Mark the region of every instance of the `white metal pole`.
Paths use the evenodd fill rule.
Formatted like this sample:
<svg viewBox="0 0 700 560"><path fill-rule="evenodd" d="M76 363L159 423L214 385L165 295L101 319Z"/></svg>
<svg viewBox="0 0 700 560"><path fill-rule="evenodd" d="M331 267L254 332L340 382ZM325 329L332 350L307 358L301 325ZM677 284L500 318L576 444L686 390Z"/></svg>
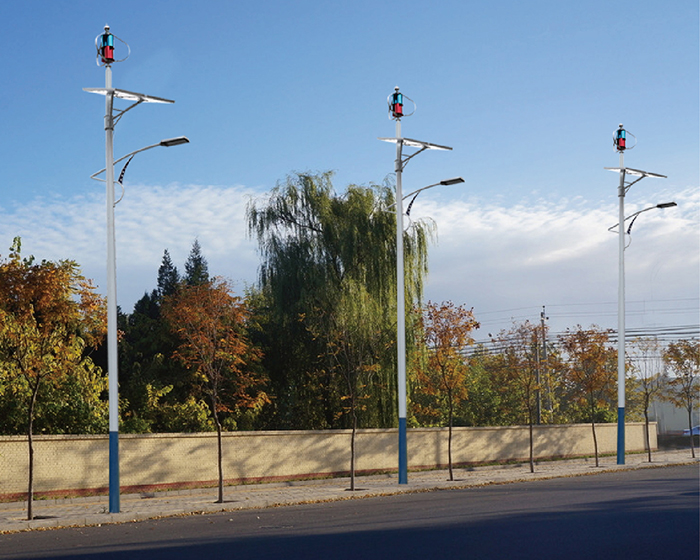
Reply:
<svg viewBox="0 0 700 560"><path fill-rule="evenodd" d="M106 97L105 131L106 137L106 164L105 169L106 179L107 243L107 291L108 325L107 343L108 349L108 385L109 429L109 513L120 513L119 450L118 435L119 429L118 366L117 319L116 286L116 251L114 213L115 198L114 183L113 138L114 125L113 112L112 72L110 64L106 64L105 86L107 90Z"/></svg>
<svg viewBox="0 0 700 560"><path fill-rule="evenodd" d="M399 455L398 459L399 479L399 484L407 484L407 433L406 418L407 412L406 357L405 304L405 282L403 234L402 155L401 123L400 118L396 118L396 143L397 149L395 169L396 173L396 233L397 237L396 250L397 274L397 359L398 381L399 442Z"/></svg>
<svg viewBox="0 0 700 560"><path fill-rule="evenodd" d="M624 262L625 240L624 213L625 181L624 152L620 150L620 180L618 193L619 201L619 273L618 296L618 407L617 464L625 464L625 271Z"/></svg>

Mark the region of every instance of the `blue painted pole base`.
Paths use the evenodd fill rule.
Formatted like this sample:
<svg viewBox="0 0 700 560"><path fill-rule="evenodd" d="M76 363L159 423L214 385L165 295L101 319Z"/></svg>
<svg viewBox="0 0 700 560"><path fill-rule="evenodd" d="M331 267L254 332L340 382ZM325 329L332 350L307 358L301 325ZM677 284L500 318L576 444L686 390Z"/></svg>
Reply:
<svg viewBox="0 0 700 560"><path fill-rule="evenodd" d="M399 418L399 455L398 459L399 469L399 484L407 484L407 441L406 418Z"/></svg>
<svg viewBox="0 0 700 560"><path fill-rule="evenodd" d="M622 407L618 409L617 446L617 465L625 465L625 409L626 408Z"/></svg>
<svg viewBox="0 0 700 560"><path fill-rule="evenodd" d="M109 434L109 513L120 513L120 488L119 465L119 448L118 439L119 433L110 431Z"/></svg>

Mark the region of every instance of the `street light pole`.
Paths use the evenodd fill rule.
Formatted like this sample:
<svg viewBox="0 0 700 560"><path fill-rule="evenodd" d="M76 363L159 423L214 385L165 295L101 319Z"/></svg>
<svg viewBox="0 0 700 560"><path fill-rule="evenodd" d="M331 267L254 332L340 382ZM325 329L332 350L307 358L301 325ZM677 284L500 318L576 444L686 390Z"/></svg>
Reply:
<svg viewBox="0 0 700 560"><path fill-rule="evenodd" d="M461 177L457 177L449 179L443 180L438 183L432 184L421 188L411 192L404 196L403 199L406 199L412 196L413 197L409 203L406 209L406 215L409 216L413 204L418 195L423 191L437 186L447 186L462 183L464 183L464 179Z"/></svg>
<svg viewBox="0 0 700 560"><path fill-rule="evenodd" d="M396 138L379 138L379 140L396 143L396 158L395 162L396 184L396 241L397 285L397 369L398 391L399 436L398 447L398 484L407 484L407 427L406 423L407 411L406 352L405 313L405 291L403 237L403 213L402 172L408 161L416 155L427 149L451 150L452 148L401 137L401 117L408 116L404 112L404 98L411 100L400 92L397 86L394 92L388 99L390 116L396 121ZM403 156L403 146L415 147L419 150L406 157Z"/></svg>
<svg viewBox="0 0 700 560"><path fill-rule="evenodd" d="M402 178L403 165L402 160L402 151L403 141L401 135L401 121L399 115L396 119L396 158L395 162L396 182L396 249L397 281L397 349L398 393L399 436L398 447L398 468L399 484L407 484L407 407L406 364L405 353L406 349L405 330L405 287L404 264L403 231L403 211Z"/></svg>
<svg viewBox="0 0 700 560"><path fill-rule="evenodd" d="M117 313L116 292L116 252L114 203L115 205L114 176L113 135L114 129L113 106L114 94L112 86L112 75L111 62L106 62L105 67L105 106L105 151L107 234L107 314L108 328L107 337L108 359L108 395L109 441L109 513L118 513L120 509L119 479L120 481L118 436L119 428L118 391ZM109 28L105 26L105 33L109 33Z"/></svg>
<svg viewBox="0 0 700 560"><path fill-rule="evenodd" d="M619 206L619 228L618 247L619 257L618 262L619 266L618 283L618 352L617 369L618 411L617 436L617 464L625 465L625 380L626 376L625 359L625 278L624 255L625 246L624 211L624 201L626 193L633 185L645 177L660 178L666 178L666 176L635 169L624 167L624 151L633 147L628 145L628 136L635 137L624 129L621 123L613 136L613 141L620 158L619 168L604 168L611 171L618 172L620 177L618 190ZM627 175L639 177L633 181L627 184L625 180Z"/></svg>
<svg viewBox="0 0 700 560"><path fill-rule="evenodd" d="M105 95L105 115L104 119L105 137L105 169L92 175L92 179L104 170L106 187L107 235L107 306L108 400L109 422L109 513L120 513L119 438L118 362L116 268L114 164L113 147L113 136L115 124L128 111L143 102L172 103L174 101L113 88L111 64L118 61L114 56L114 35L110 33L110 26L105 26L104 33L96 38L97 57L98 65L105 65L105 88L84 88L84 91ZM177 137L134 152L130 155L158 145L168 146L188 142L185 137ZM114 98L119 98L134 102L124 110L118 110L115 119Z"/></svg>
<svg viewBox="0 0 700 560"><path fill-rule="evenodd" d="M625 363L625 278L624 255L624 227L621 226L618 238L618 246L619 256L618 263L619 267L618 274L618 391L618 415L617 438L617 464L621 465L625 463ZM624 143L621 149L618 144L620 163L620 178L618 190L619 206L619 223L624 224L625 175L624 160ZM621 124L619 130L623 130Z"/></svg>
<svg viewBox="0 0 700 560"><path fill-rule="evenodd" d="M661 203L655 205L644 209L634 213L624 219L627 220L631 220L629 225L627 228L626 233L629 235L631 232L632 227L638 216L644 212L655 209L663 209L677 206L677 202L672 201L671 202Z"/></svg>

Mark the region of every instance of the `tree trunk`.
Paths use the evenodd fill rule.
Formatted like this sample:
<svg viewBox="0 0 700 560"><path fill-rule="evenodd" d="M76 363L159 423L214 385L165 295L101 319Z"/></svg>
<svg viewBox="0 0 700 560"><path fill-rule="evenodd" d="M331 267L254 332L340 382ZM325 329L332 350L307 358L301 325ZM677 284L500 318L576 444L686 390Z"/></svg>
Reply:
<svg viewBox="0 0 700 560"><path fill-rule="evenodd" d="M691 454L692 458L696 458L694 446L694 441L692 421L692 406L687 407L688 415L690 438L690 442Z"/></svg>
<svg viewBox="0 0 700 560"><path fill-rule="evenodd" d="M535 472L534 467L534 449L533 426L533 421L532 406L528 407L529 431L529 447L530 452L529 454L530 470L531 474Z"/></svg>
<svg viewBox="0 0 700 560"><path fill-rule="evenodd" d="M353 398L352 409L352 422L351 445L351 450L350 473L350 491L355 491L355 447L356 441L357 419L355 408L354 400Z"/></svg>
<svg viewBox="0 0 700 560"><path fill-rule="evenodd" d="M217 459L218 469L218 497L216 503L224 503L223 488L223 461L222 438L222 428L218 417L217 406L217 399L212 393L212 399L213 415L217 431L217 447L218 455Z"/></svg>
<svg viewBox="0 0 700 560"><path fill-rule="evenodd" d="M596 432L595 427L595 421L594 418L591 422L593 439L594 443L595 462L597 468L599 465L598 448Z"/></svg>
<svg viewBox="0 0 700 560"><path fill-rule="evenodd" d="M223 472L222 457L223 453L222 448L222 428L220 423L217 418L216 422L217 430L218 461L218 494L217 503L224 503L223 488Z"/></svg>
<svg viewBox="0 0 700 560"><path fill-rule="evenodd" d="M27 520L30 521L33 519L33 485L34 455L32 433L32 426L30 421L29 427L27 432L28 440L29 461L28 468L28 480L27 503Z"/></svg>
<svg viewBox="0 0 700 560"><path fill-rule="evenodd" d="M450 394L449 397L449 417L448 440L448 458L449 480L452 481L454 480L453 472L452 457L452 450L453 418L453 402Z"/></svg>
<svg viewBox="0 0 700 560"><path fill-rule="evenodd" d="M599 465L598 448L597 437L595 429L595 402L593 398L593 395L589 395L589 401L591 412L591 420L592 432L594 444L594 450L596 467L600 466Z"/></svg>
<svg viewBox="0 0 700 560"><path fill-rule="evenodd" d="M36 384L33 389L28 414L28 430L27 428L29 461L28 468L28 481L27 504L27 520L29 521L33 520L33 489L34 467L33 431L33 424L35 405L37 398L39 386L39 380L37 379Z"/></svg>
<svg viewBox="0 0 700 560"><path fill-rule="evenodd" d="M648 455L648 462L651 463L652 459L649 434L649 424L648 405L644 408L645 426L645 443Z"/></svg>
<svg viewBox="0 0 700 560"><path fill-rule="evenodd" d="M350 463L350 491L355 491L355 472L356 450L356 434L358 421L357 414L357 377L351 373L347 373L346 378L350 399L352 426L351 436ZM356 369L353 373L357 374Z"/></svg>

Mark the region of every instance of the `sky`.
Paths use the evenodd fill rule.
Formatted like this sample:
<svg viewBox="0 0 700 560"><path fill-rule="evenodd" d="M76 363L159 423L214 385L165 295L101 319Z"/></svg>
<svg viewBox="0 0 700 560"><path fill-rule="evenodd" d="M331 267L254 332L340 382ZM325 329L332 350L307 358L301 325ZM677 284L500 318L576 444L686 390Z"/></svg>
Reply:
<svg viewBox="0 0 700 560"><path fill-rule="evenodd" d="M130 46L129 58L112 66L114 87L175 100L173 105L142 104L124 115L115 128L114 158L167 138L186 134L192 143L137 155L124 179L124 197L116 207L118 303L125 312L154 285L165 248L181 271L194 240L198 239L212 274L230 278L241 293L256 282L260 259L255 241L247 235L245 213L248 203L263 204L267 193L294 172L333 171L336 190L342 193L347 185L381 183L394 172L395 147L377 138L395 136L395 122L388 117L386 99L396 86L415 103L415 113L402 119L403 136L454 148L420 153L405 166L404 193L459 175L465 184L429 189L412 206L411 219L433 219L438 237L431 247L425 298L471 307L482 325L475 337L481 341L518 321L539 321L543 306L552 333L581 326L617 327L618 240L608 229L618 221L618 175L603 169L620 165L611 136L621 122L638 143L625 153L625 166L667 175L666 179L646 178L630 188L625 199L626 216L662 202L675 201L678 207L645 212L635 223L625 255L628 330L641 334L698 335L700 270L700 129L698 7L697 0L589 2L531 1L403 1L203 1L139 1L103 2L26 0L0 3L0 52L0 256L6 257L14 236L21 235L23 252L41 259L74 259L106 294L106 217L104 185L89 178L105 165L104 97L82 91L86 87L104 87L105 70L96 64L94 40L107 23L116 37ZM125 58L128 48L116 41L116 59Z"/></svg>

